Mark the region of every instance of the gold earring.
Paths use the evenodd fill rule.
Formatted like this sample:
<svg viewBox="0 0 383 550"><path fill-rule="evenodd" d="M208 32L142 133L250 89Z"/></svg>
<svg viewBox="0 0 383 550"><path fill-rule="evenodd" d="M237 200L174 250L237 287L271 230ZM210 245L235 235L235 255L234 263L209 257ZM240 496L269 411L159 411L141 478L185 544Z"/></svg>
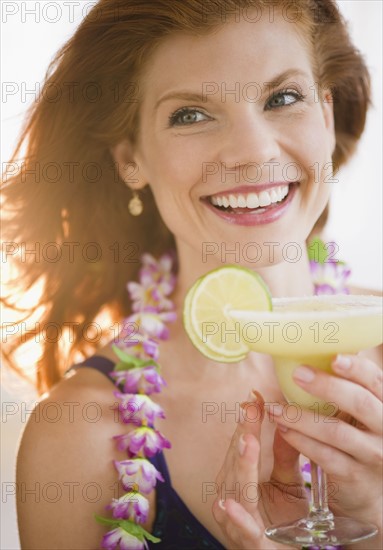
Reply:
<svg viewBox="0 0 383 550"><path fill-rule="evenodd" d="M129 213L133 216L139 216L143 211L143 203L140 198L137 191L133 190L133 196L130 200L128 206Z"/></svg>

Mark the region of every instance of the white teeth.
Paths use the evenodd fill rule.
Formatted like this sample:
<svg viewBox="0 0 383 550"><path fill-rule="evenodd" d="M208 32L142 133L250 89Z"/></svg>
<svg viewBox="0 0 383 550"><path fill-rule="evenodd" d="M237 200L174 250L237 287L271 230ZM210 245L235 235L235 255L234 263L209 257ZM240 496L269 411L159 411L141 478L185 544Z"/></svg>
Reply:
<svg viewBox="0 0 383 550"><path fill-rule="evenodd" d="M270 194L266 191L262 191L260 194L259 198L260 206L262 207L267 206L271 204L271 199Z"/></svg>
<svg viewBox="0 0 383 550"><path fill-rule="evenodd" d="M270 194L271 202L275 203L276 202L279 200L278 197L278 195L276 191L275 190L271 190Z"/></svg>
<svg viewBox="0 0 383 550"><path fill-rule="evenodd" d="M284 185L272 189L269 191L263 191L258 194L253 192L246 195L242 194L234 195L235 194L216 196L210 197L210 202L216 206L228 208L229 206L234 209L239 208L245 208L252 209L269 206L270 204L282 201L289 191L289 185Z"/></svg>
<svg viewBox="0 0 383 550"><path fill-rule="evenodd" d="M247 198L247 208L252 209L259 207L259 201L258 196L254 193L250 193Z"/></svg>
<svg viewBox="0 0 383 550"><path fill-rule="evenodd" d="M245 208L247 205L247 201L244 195L239 195L237 200L238 204L238 207Z"/></svg>

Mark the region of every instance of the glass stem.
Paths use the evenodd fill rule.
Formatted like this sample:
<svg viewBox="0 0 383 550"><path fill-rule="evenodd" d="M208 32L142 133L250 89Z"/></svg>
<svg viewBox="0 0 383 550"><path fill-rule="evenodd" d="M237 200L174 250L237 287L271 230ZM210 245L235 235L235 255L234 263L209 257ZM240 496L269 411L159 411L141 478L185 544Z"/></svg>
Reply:
<svg viewBox="0 0 383 550"><path fill-rule="evenodd" d="M328 506L328 502L327 481L325 472L314 462L310 460L311 468L311 497L312 499L309 517L315 521L331 521L334 517Z"/></svg>

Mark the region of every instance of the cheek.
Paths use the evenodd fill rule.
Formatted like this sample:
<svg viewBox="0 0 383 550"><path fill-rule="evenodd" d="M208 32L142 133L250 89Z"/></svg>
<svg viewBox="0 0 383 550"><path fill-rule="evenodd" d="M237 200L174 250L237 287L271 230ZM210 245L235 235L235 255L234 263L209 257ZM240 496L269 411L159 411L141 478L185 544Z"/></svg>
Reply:
<svg viewBox="0 0 383 550"><path fill-rule="evenodd" d="M180 138L179 142L176 140L170 143L165 140L154 143L147 149L146 162L148 177L149 182L158 189L156 190L159 199L162 195L183 195L188 192L193 186L201 180L203 167L203 152L192 146Z"/></svg>
<svg viewBox="0 0 383 550"><path fill-rule="evenodd" d="M300 179L309 186L311 194L316 186L316 194L324 195L327 197L330 192L330 184L334 182L332 175L332 141L328 131L323 123L323 119L315 121L307 121L294 127L288 138L288 145L285 141L285 148L291 161L283 166L284 174L290 182L296 179Z"/></svg>

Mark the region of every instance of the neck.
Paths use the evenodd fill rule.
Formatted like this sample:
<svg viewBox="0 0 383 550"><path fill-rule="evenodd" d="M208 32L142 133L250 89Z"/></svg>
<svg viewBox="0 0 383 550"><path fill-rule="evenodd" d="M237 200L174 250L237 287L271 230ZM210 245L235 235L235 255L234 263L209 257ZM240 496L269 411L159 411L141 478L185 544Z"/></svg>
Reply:
<svg viewBox="0 0 383 550"><path fill-rule="evenodd" d="M242 265L254 270L261 276L266 283L273 297L288 297L314 295L314 287L310 271L309 260L306 245L303 241L297 248L301 256L298 261L288 261L288 258L274 256L272 263L238 263L238 265ZM173 297L177 310L181 312L184 298L188 290L199 277L205 274L210 270L215 269L224 265L219 255L213 258L206 258L202 261L201 255L196 254L193 250L183 247L179 247L177 252L178 254L180 268L177 278L177 286ZM227 264L236 263L233 255L233 258L228 257Z"/></svg>

